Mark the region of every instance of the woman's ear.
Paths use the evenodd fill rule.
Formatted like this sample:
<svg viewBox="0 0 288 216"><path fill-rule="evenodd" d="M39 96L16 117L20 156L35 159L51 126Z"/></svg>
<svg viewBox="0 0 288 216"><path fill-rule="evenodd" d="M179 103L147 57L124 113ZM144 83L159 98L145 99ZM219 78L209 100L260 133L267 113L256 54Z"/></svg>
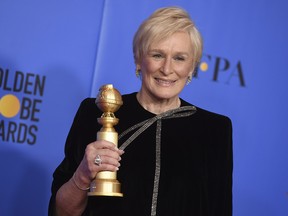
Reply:
<svg viewBox="0 0 288 216"><path fill-rule="evenodd" d="M141 77L140 76L140 74L141 68L139 64L136 64L136 68L135 73L137 78Z"/></svg>

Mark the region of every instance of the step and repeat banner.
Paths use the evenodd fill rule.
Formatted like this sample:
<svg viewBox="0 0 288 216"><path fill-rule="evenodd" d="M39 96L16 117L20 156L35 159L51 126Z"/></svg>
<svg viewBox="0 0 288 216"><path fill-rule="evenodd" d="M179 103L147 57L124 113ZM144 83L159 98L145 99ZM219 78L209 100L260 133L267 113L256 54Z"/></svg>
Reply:
<svg viewBox="0 0 288 216"><path fill-rule="evenodd" d="M63 158L64 144L74 116L81 101L87 97L95 97L101 85L111 83L123 94L136 91L140 88L140 81L135 75L135 68L132 51L132 39L140 23L156 9L160 7L177 5L186 9L198 27L204 39L204 53L196 75L190 85L186 86L180 97L202 108L228 116L232 119L234 144L233 211L235 216L286 216L288 212L288 115L287 86L288 75L286 66L288 45L288 30L286 26L288 2L279 0L254 1L204 0L163 0L159 1L107 0L63 1L15 0L0 0L0 174L0 216L26 215L47 215L48 204L53 171Z"/></svg>

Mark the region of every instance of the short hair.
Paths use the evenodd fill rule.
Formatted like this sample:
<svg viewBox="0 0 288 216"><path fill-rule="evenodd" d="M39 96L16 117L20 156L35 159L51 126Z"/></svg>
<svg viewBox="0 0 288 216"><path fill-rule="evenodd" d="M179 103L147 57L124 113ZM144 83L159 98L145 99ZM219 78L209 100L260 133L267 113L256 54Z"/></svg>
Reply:
<svg viewBox="0 0 288 216"><path fill-rule="evenodd" d="M183 9L179 7L165 7L157 10L140 25L137 31L134 36L133 43L133 48L134 60L136 64L141 60L144 55L146 55L152 43L161 41L167 38L177 32L187 32L189 35L192 43L193 57L193 71L197 65L200 61L202 55L203 43L201 35L194 23L187 12Z"/></svg>

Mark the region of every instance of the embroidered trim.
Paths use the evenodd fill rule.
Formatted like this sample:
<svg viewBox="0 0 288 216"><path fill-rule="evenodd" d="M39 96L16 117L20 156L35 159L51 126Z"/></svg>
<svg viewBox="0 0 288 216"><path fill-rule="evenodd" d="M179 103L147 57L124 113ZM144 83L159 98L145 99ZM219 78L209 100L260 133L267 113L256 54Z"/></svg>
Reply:
<svg viewBox="0 0 288 216"><path fill-rule="evenodd" d="M151 216L156 216L157 212L157 207L158 193L160 176L161 164L161 138L162 122L160 118L157 122L156 135L156 157L155 168L154 185L152 199L151 212Z"/></svg>
<svg viewBox="0 0 288 216"><path fill-rule="evenodd" d="M128 147L129 144L154 123L157 122L156 133L156 156L155 169L154 182L152 198L151 212L151 216L156 216L157 214L157 203L158 197L159 185L161 166L161 137L162 123L162 119L178 118L185 117L189 116L195 113L197 110L195 106L184 106L179 108L171 110L168 111L155 116L151 118L141 122L129 128L123 132L119 135L119 140L130 132L134 131L135 129L140 128L130 136L130 137L118 148L123 150Z"/></svg>
<svg viewBox="0 0 288 216"><path fill-rule="evenodd" d="M119 135L119 140L124 136L130 132L138 128L140 128L130 136L130 137L118 148L123 150L136 138L149 127L156 121L159 119L164 119L175 118L186 117L191 115L195 113L197 110L195 106L184 106L179 108L171 110L168 111L155 116L149 119L143 121L129 128L123 132Z"/></svg>

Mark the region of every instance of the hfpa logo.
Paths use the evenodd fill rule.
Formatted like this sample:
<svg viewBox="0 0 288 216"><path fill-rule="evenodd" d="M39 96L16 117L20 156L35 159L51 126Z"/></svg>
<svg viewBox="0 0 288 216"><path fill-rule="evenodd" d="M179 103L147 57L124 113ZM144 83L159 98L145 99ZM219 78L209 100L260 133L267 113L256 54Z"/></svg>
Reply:
<svg viewBox="0 0 288 216"><path fill-rule="evenodd" d="M235 62L230 61L227 59L222 57L209 55L205 54L203 56L195 74L194 75L195 78L200 79L204 78L204 74L204 73L208 75L209 76L205 76L205 78L207 78L215 82L222 82L226 84L236 83L240 84L241 88L246 86L244 79L244 75L241 62L239 60Z"/></svg>

